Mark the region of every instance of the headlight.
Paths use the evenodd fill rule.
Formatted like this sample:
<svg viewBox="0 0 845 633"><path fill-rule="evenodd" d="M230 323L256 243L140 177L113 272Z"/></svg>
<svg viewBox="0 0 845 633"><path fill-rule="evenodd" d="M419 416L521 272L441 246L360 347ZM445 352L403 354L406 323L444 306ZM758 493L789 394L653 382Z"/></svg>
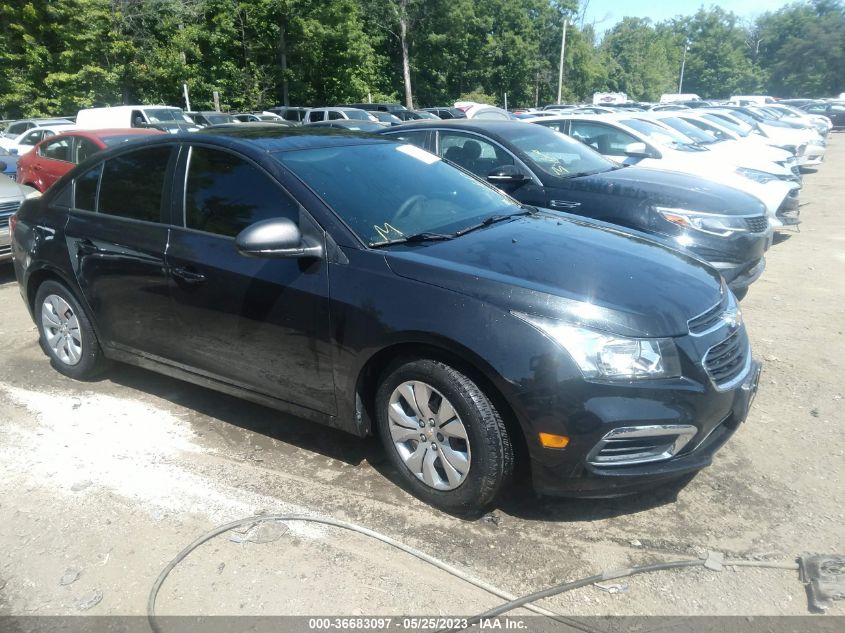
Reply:
<svg viewBox="0 0 845 633"><path fill-rule="evenodd" d="M748 228L744 217L731 216L692 211L684 209L655 206L655 210L666 220L678 226L721 237L727 237L735 233L747 232Z"/></svg>
<svg viewBox="0 0 845 633"><path fill-rule="evenodd" d="M767 172L759 170L742 167L737 168L735 173L742 176L759 183L763 184L774 181L779 179L777 175Z"/></svg>
<svg viewBox="0 0 845 633"><path fill-rule="evenodd" d="M647 339L627 338L551 319L512 311L513 315L528 323L549 337L569 353L585 378L603 380L635 380L680 377L681 373L679 357L673 340L669 338Z"/></svg>

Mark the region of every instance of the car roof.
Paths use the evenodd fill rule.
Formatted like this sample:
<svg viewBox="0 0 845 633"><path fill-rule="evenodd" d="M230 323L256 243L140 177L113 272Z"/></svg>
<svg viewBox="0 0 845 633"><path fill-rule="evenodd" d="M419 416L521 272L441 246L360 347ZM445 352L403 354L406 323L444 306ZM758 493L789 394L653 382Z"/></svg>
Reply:
<svg viewBox="0 0 845 633"><path fill-rule="evenodd" d="M78 129L74 123L64 123L63 124L45 125L38 126L35 128L31 128L27 130L19 135L21 137L35 131L49 131L57 133L61 132L77 130Z"/></svg>
<svg viewBox="0 0 845 633"><path fill-rule="evenodd" d="M77 136L86 138L101 139L114 136L149 136L167 134L164 131L150 128L126 128L88 129L78 129L74 127L74 129L66 130L45 140L52 140L59 137L72 136Z"/></svg>
<svg viewBox="0 0 845 633"><path fill-rule="evenodd" d="M192 139L205 139L209 137L216 137L221 140L236 141L235 145L250 144L268 152L272 152L316 148L371 144L381 142L396 142L383 137L338 128L324 127L283 127L273 124L256 123L251 125L247 124L211 126L191 135L176 135L184 141ZM172 139L175 135L167 135Z"/></svg>

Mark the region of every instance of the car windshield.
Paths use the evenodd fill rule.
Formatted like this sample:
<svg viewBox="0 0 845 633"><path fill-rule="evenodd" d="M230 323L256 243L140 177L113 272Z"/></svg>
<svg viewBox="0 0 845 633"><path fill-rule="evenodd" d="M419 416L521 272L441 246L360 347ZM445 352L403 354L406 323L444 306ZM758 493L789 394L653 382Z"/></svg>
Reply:
<svg viewBox="0 0 845 633"><path fill-rule="evenodd" d="M210 124L219 124L232 123L238 121L230 115L226 114L206 114L204 116L209 123Z"/></svg>
<svg viewBox="0 0 845 633"><path fill-rule="evenodd" d="M151 123L171 123L175 122L182 123L188 121L181 111L177 109L162 108L158 109L148 109L145 111Z"/></svg>
<svg viewBox="0 0 845 633"><path fill-rule="evenodd" d="M524 154L540 169L550 175L566 178L608 171L617 165L585 145L547 127L540 125L527 125L505 138Z"/></svg>
<svg viewBox="0 0 845 633"><path fill-rule="evenodd" d="M765 120L761 115L754 114L749 111L735 109L731 109L726 112L732 115L753 126L758 122Z"/></svg>
<svg viewBox="0 0 845 633"><path fill-rule="evenodd" d="M712 120L705 121L703 118L695 117L696 118L683 119L689 124L697 128L706 132L719 140L732 140L736 138L726 129L722 129ZM725 124L722 128L728 128ZM734 133L739 134L739 132Z"/></svg>
<svg viewBox="0 0 845 633"><path fill-rule="evenodd" d="M695 126L683 119L675 117L665 117L659 119L662 124L667 125L693 140L697 143L703 145L707 145L715 143L718 139L714 135Z"/></svg>
<svg viewBox="0 0 845 633"><path fill-rule="evenodd" d="M520 212L520 205L513 200L413 144L373 143L278 152L272 154L317 193L364 242L374 245L424 233L451 234L492 217Z"/></svg>
<svg viewBox="0 0 845 633"><path fill-rule="evenodd" d="M362 120L369 120L369 114L362 110L357 110L351 109L353 110L349 110L343 111L349 119Z"/></svg>
<svg viewBox="0 0 845 633"><path fill-rule="evenodd" d="M753 129L753 127L749 125L742 125L737 122L735 122L724 116L719 114L703 113L702 118L711 121L736 133L743 137L745 137L749 135Z"/></svg>
<svg viewBox="0 0 845 633"><path fill-rule="evenodd" d="M684 151L694 151L695 148L691 139L673 130L649 121L641 119L624 119L620 123L645 135L652 141L657 144L668 146L674 149Z"/></svg>

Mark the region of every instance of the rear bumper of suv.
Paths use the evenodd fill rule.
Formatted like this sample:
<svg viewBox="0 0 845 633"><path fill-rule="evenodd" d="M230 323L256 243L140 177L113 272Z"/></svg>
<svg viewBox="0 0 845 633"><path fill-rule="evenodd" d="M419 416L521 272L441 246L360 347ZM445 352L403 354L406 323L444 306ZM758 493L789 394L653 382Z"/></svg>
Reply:
<svg viewBox="0 0 845 633"><path fill-rule="evenodd" d="M679 407L677 417L673 419L662 416L656 425L655 411L666 412L665 402L645 400L629 400L624 409L625 426L623 430L640 428L657 433L674 433L676 429L693 428L695 433L676 454L666 457L654 456L628 462L602 463L593 458L597 450L606 445L609 433L604 435L576 466L565 459L553 464L544 459L532 461L533 486L538 493L547 495L592 498L613 497L645 491L659 484L667 483L711 465L714 455L729 439L746 418L757 390L761 369L759 362L751 360L741 382L728 392L721 393L723 406L707 407L710 415L717 415L719 419L690 419L685 407ZM631 451L624 447L610 450Z"/></svg>

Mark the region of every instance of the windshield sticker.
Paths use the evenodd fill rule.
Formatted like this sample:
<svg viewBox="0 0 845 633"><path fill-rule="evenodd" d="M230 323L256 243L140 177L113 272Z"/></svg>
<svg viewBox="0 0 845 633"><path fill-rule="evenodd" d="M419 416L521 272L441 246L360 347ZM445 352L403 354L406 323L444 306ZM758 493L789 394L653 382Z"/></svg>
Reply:
<svg viewBox="0 0 845 633"><path fill-rule="evenodd" d="M403 237L404 233L388 223L384 223L383 226L374 225L374 229L384 241L395 239L399 237ZM391 233L393 234L391 237Z"/></svg>
<svg viewBox="0 0 845 633"><path fill-rule="evenodd" d="M406 144L397 147L397 150L426 164L432 164L440 161L440 158L414 145Z"/></svg>

